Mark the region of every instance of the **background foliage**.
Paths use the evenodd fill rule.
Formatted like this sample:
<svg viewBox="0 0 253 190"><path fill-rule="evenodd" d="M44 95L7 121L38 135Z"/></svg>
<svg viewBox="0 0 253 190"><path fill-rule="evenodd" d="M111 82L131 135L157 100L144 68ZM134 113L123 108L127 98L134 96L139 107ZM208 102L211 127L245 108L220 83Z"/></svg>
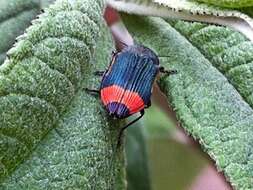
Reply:
<svg viewBox="0 0 253 190"><path fill-rule="evenodd" d="M148 19L124 16L123 19L128 28L138 42L154 49L159 56L162 64L171 69L175 69L179 71L177 75L161 79L160 84L161 88L165 93L177 114L178 118L183 126L193 137L199 141L203 148L215 161L218 168L223 171L233 185L238 189L249 189L253 188L251 169L252 165L252 124L252 109L236 90L229 82L228 79L217 70L204 55L183 37L164 20L156 18L152 18Z"/></svg>

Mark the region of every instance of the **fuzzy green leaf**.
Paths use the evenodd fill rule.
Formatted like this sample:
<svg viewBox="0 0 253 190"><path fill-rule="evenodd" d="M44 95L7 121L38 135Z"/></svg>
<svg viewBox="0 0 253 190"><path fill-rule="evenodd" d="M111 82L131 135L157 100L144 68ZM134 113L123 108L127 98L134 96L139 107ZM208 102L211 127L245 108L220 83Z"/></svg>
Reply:
<svg viewBox="0 0 253 190"><path fill-rule="evenodd" d="M33 189L125 189L125 183L124 158L121 150L115 151L120 123L110 120L101 105L99 99L86 93L84 87L99 88L99 78L94 78L93 71L97 69L104 69L108 65L113 47L111 36L107 30L102 17L104 5L104 1L97 0L92 2L88 0L59 0L36 19L33 25L27 29L25 34L19 37L17 43L8 53L9 57L0 68L0 137L0 189L17 189L22 190Z"/></svg>
<svg viewBox="0 0 253 190"><path fill-rule="evenodd" d="M239 31L252 41L253 41L253 19L247 15L235 8L240 8L240 6L231 0L227 0L234 5L232 9L224 8L191 0L108 0L109 4L116 9L125 12L133 14L141 15L145 15L156 16L167 18L172 18L191 21L197 21L210 23L214 23L231 27ZM213 2L216 0L212 0Z"/></svg>
<svg viewBox="0 0 253 190"><path fill-rule="evenodd" d="M181 21L173 22L173 23L169 21L174 27L178 31L188 39L193 45L197 47L208 60L221 72L226 76L229 81L237 90L251 107L253 107L253 43L249 41L243 36L239 33L234 31L227 28L216 26L211 26L198 23L189 23Z"/></svg>
<svg viewBox="0 0 253 190"><path fill-rule="evenodd" d="M162 65L169 69L176 69L179 74L167 77L165 76L161 78L159 85L164 92L175 111L179 120L186 131L199 141L203 148L214 160L219 170L224 172L227 178L236 189L253 189L253 180L252 176L253 164L252 160L253 144L253 110L224 75L219 72L203 54L165 21L158 18L142 18L125 15L123 18L128 28L138 42L143 44L153 49L159 55ZM234 54L230 54L229 59L233 60ZM245 55L241 60L247 60ZM239 59L234 56L234 62Z"/></svg>
<svg viewBox="0 0 253 190"><path fill-rule="evenodd" d="M47 7L54 2L56 1L54 0L40 0L42 10L43 9Z"/></svg>
<svg viewBox="0 0 253 190"><path fill-rule="evenodd" d="M2 64L6 56L6 51L11 47L15 40L17 36L22 34L26 28L30 25L31 20L35 18L35 17L38 13L39 12L40 4L39 0L7 0L9 1L4 0L0 0L0 42L1 40L0 47L0 65Z"/></svg>

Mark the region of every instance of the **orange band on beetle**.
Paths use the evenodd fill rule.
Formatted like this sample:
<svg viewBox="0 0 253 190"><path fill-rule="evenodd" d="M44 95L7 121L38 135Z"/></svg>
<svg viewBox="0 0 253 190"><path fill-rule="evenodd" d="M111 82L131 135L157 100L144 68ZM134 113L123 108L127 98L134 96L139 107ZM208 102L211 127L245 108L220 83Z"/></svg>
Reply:
<svg viewBox="0 0 253 190"><path fill-rule="evenodd" d="M133 92L129 90L125 90L125 89L117 85L111 85L113 86L106 87L101 90L101 98L104 105L108 105L109 103L116 102L123 104L127 107L131 115L142 110L145 106L145 104L143 100L139 95L137 92Z"/></svg>

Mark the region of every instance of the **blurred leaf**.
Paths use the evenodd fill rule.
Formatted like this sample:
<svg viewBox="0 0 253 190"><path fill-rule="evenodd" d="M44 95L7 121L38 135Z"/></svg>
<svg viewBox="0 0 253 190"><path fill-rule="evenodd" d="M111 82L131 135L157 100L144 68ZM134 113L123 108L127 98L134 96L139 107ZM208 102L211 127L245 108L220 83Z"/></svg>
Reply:
<svg viewBox="0 0 253 190"><path fill-rule="evenodd" d="M145 130L147 134L148 138L157 137L161 137L168 138L170 134L171 130L175 129L175 127L171 120L168 117L159 107L153 104L150 108L146 110L144 117Z"/></svg>
<svg viewBox="0 0 253 190"><path fill-rule="evenodd" d="M127 165L127 172L128 190L149 190L151 189L149 169L148 167L149 163L146 150L146 140L145 140L143 127L141 121L139 121L127 129L126 147Z"/></svg>
<svg viewBox="0 0 253 190"><path fill-rule="evenodd" d="M251 17L252 19L253 17L253 6L251 7L249 7L241 8L240 11L245 13Z"/></svg>
<svg viewBox="0 0 253 190"><path fill-rule="evenodd" d="M93 71L97 68L104 69L108 64L113 45L110 33L105 25L102 17L104 2L99 0L94 1L82 0L71 1L67 0L59 0L53 5L49 7L38 19L33 21L33 25L27 29L25 34L19 37L18 41L12 49L8 51L8 58L0 68L0 168L0 189L34 190L45 189L51 190L60 189L126 189L123 150L120 149L115 156L115 150L120 122L114 122L108 118L98 99L86 93L84 87L98 88L99 78L94 78ZM96 67L92 63L96 63Z"/></svg>
<svg viewBox="0 0 253 190"><path fill-rule="evenodd" d="M184 190L188 189L192 182L206 163L202 156L197 151L193 151L190 147L176 142L172 140L156 138L153 138L148 140L149 153L151 174L153 185L153 190L164 190L171 189L180 190Z"/></svg>
<svg viewBox="0 0 253 190"><path fill-rule="evenodd" d="M215 5L222 7L230 7L234 8L243 7L248 7L253 6L253 1L251 0L195 0L197 1Z"/></svg>
<svg viewBox="0 0 253 190"><path fill-rule="evenodd" d="M227 178L236 189L253 189L252 173L253 167L252 155L253 135L253 110L232 85L225 76L220 73L202 53L167 23L163 20L158 18L143 18L123 15L123 18L128 28L138 42L154 50L159 56L162 65L169 69L176 69L179 74L168 77L164 76L159 83L162 90L166 95L170 103L176 112L177 116L185 130L192 135L195 139L199 141L203 148L214 160L219 170L223 171ZM236 57L232 52L227 59L231 60L234 65L246 62L248 61L248 55ZM248 41L249 48L253 47ZM240 51L239 47L235 47L236 50ZM235 75L239 76L240 72Z"/></svg>
<svg viewBox="0 0 253 190"><path fill-rule="evenodd" d="M6 51L12 46L15 41L15 38L19 35L21 35L24 31L30 24L31 20L35 18L35 17L38 13L40 8L40 5L39 0L0 0L0 42L1 40L0 47L0 65L2 64L6 56Z"/></svg>

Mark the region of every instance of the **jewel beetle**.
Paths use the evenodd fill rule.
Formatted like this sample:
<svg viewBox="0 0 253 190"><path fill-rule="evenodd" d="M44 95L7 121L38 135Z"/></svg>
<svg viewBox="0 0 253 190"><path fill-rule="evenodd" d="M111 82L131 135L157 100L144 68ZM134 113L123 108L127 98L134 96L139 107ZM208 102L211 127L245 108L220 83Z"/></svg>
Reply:
<svg viewBox="0 0 253 190"><path fill-rule="evenodd" d="M110 116L120 119L126 118L140 111L140 116L135 119L121 129L119 137L121 137L123 130L140 119L144 114L144 109L148 108L151 104L151 100L152 88L155 80L159 72L169 74L173 74L177 72L174 70L167 71L159 65L159 59L157 55L150 49L142 45L130 45L125 47L120 51L113 53L112 57L111 62L108 68L105 72L95 72L96 76L97 75L103 76L99 90L91 90L87 89L88 91L100 93L101 100L106 109Z"/></svg>

